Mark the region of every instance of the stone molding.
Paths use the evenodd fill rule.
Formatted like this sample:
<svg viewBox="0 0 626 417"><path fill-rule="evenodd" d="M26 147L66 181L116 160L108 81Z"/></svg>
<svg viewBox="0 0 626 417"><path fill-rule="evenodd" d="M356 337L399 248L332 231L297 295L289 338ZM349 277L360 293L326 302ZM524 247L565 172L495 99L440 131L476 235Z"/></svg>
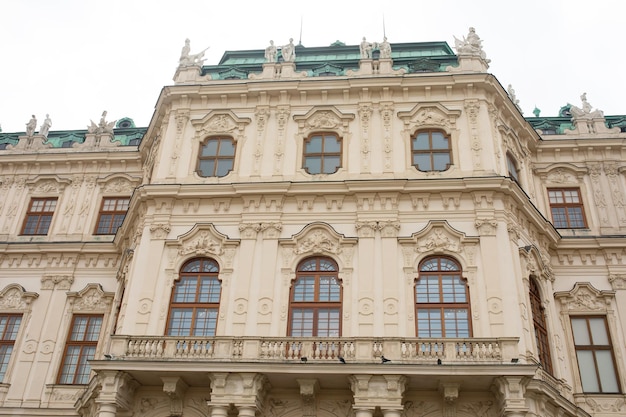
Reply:
<svg viewBox="0 0 626 417"><path fill-rule="evenodd" d="M39 294L32 292L26 292L24 288L18 284L14 283L8 285L0 291L0 311L21 312L25 312L30 311L32 302L38 298Z"/></svg>
<svg viewBox="0 0 626 417"><path fill-rule="evenodd" d="M603 290L598 290L588 282L577 282L571 290L558 292L554 294L555 299L559 301L566 312L571 313L588 313L590 312L608 314L611 309L611 305L615 297L615 291Z"/></svg>

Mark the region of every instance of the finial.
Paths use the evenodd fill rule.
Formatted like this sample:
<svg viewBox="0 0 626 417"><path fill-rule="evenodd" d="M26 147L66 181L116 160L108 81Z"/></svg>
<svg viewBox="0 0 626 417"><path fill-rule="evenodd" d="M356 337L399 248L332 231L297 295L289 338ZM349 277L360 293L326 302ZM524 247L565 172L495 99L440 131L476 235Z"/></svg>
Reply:
<svg viewBox="0 0 626 417"><path fill-rule="evenodd" d="M541 110L536 106L535 106L533 110L533 113L535 117L539 117L540 115Z"/></svg>

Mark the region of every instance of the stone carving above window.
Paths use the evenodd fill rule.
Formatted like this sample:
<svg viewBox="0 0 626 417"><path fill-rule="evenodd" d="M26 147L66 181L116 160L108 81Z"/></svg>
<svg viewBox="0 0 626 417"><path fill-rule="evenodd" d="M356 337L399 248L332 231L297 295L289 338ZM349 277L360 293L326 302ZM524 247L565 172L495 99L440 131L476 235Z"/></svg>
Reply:
<svg viewBox="0 0 626 417"><path fill-rule="evenodd" d="M0 291L0 311L26 311L30 309L31 304L39 295L33 292L26 292L22 286L18 284L10 284Z"/></svg>
<svg viewBox="0 0 626 417"><path fill-rule="evenodd" d="M217 230L213 224L209 223L201 223L195 225L190 231L180 236L176 239L166 241L166 246L169 250L170 254L169 258L171 268L179 269L186 260L196 256L208 256L216 259L220 265L220 270L223 271L232 269L232 263L235 252L240 242L238 239L232 239Z"/></svg>
<svg viewBox="0 0 626 417"><path fill-rule="evenodd" d="M577 282L570 291L555 292L555 299L560 301L562 307L570 313L587 313L592 312L605 314L612 310L611 305L612 301L615 297L615 291L611 290L598 290L592 286L590 282Z"/></svg>
<svg viewBox="0 0 626 417"><path fill-rule="evenodd" d="M578 167L572 164L566 163L556 163L558 164L553 164L543 167L538 167L534 169L535 174L539 175L541 179L550 184L579 184L588 170L587 168Z"/></svg>
<svg viewBox="0 0 626 417"><path fill-rule="evenodd" d="M456 125L456 119L461 115L461 110L450 110L439 103L420 103L414 107L411 111L398 113L398 117L403 121L405 130L411 133L419 128L443 128L447 130L454 129Z"/></svg>
<svg viewBox="0 0 626 417"><path fill-rule="evenodd" d="M71 185L71 180L67 179L63 179L56 176L41 176L33 180L29 180L25 182L31 191L35 194L39 196L57 196L62 193L66 186Z"/></svg>
<svg viewBox="0 0 626 417"><path fill-rule="evenodd" d="M315 131L327 130L336 132L342 136L349 131L348 127L350 122L355 118L355 114L345 114L341 112L333 106L323 106L312 109L304 115L294 115L293 119L298 123L299 134L305 136Z"/></svg>
<svg viewBox="0 0 626 417"><path fill-rule="evenodd" d="M234 139L236 140L242 137L245 127L251 122L251 118L241 118L229 110L217 110L209 112L206 116L201 119L192 119L191 123L195 129L195 138L198 140L202 140L207 136L221 134L226 134L233 135Z"/></svg>
<svg viewBox="0 0 626 417"><path fill-rule="evenodd" d="M297 262L306 256L317 255L330 255L341 261L343 268L351 268L353 251L357 242L357 238L348 238L338 233L328 224L319 222L315 222L308 225L300 232L294 235L289 239L280 239L279 244L283 248L283 252L285 267L290 268L295 267L294 261Z"/></svg>
<svg viewBox="0 0 626 417"><path fill-rule="evenodd" d="M133 191L140 183L142 179L121 173L120 173L110 175L105 178L97 180L97 182L103 192L109 195L111 194L130 195Z"/></svg>
<svg viewBox="0 0 626 417"><path fill-rule="evenodd" d="M398 238L399 242L403 249L405 267L412 267L417 265L418 260L428 255L435 254L444 254L463 255L468 266L475 264L473 248L479 244L479 238L475 237L468 237L463 233L451 227L447 221L439 220L434 221L430 221L426 227L420 231L415 233L410 237Z"/></svg>
<svg viewBox="0 0 626 417"><path fill-rule="evenodd" d="M105 313L110 310L110 306L114 297L114 292L105 292L100 284L91 283L78 292L68 292L67 296L70 302L71 310L75 312L100 312Z"/></svg>

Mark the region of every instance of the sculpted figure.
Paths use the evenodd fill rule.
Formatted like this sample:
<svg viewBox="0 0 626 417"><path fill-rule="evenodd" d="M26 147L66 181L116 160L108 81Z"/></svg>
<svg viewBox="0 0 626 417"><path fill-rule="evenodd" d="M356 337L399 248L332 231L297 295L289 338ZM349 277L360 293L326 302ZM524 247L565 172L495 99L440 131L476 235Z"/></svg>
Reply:
<svg viewBox="0 0 626 417"><path fill-rule="evenodd" d="M360 45L360 53L361 59L371 59L372 57L372 45L371 43L367 41L365 37L364 36Z"/></svg>
<svg viewBox="0 0 626 417"><path fill-rule="evenodd" d="M46 113L46 117L43 123L40 128L39 134L45 136L43 137L47 137L48 135L49 130L51 126L51 120L48 113L47 115Z"/></svg>
<svg viewBox="0 0 626 417"><path fill-rule="evenodd" d="M30 120L26 125L26 135L29 136L33 136L35 132L37 121L35 115L32 115Z"/></svg>
<svg viewBox="0 0 626 417"><path fill-rule="evenodd" d="M265 62L274 63L276 62L277 56L277 48L274 44L274 40L270 40L270 44L265 50Z"/></svg>
<svg viewBox="0 0 626 417"><path fill-rule="evenodd" d="M289 44L282 46L281 49L282 55L284 62L294 62L295 60L296 55L295 51L295 47L293 43L293 38L289 38Z"/></svg>
<svg viewBox="0 0 626 417"><path fill-rule="evenodd" d="M455 37L455 48L459 55L472 55L479 56L487 61L485 53L482 48L482 41L476 33L474 28L470 26L468 35L461 40L460 40Z"/></svg>
<svg viewBox="0 0 626 417"><path fill-rule="evenodd" d="M88 132L96 134L109 133L113 133L113 129L116 121L108 122L106 120L107 111L105 110L102 114L99 123L96 125L92 120L90 126L88 126Z"/></svg>
<svg viewBox="0 0 626 417"><path fill-rule="evenodd" d="M582 103L582 109L577 107L573 105L569 108L574 120L575 119L579 119L584 118L588 119L597 118L603 118L604 116L603 111L597 109L594 111L592 111L592 106L587 100L586 93L584 93L580 96Z"/></svg>
<svg viewBox="0 0 626 417"><path fill-rule="evenodd" d="M391 57L391 46L386 37L384 37L382 42L379 44L380 58L383 59L390 59Z"/></svg>
<svg viewBox="0 0 626 417"><path fill-rule="evenodd" d="M181 55L179 59L179 66L192 66L197 65L201 66L205 61L204 54L208 47L199 53L195 54L190 54L190 41L188 38L185 40L185 44L181 51Z"/></svg>

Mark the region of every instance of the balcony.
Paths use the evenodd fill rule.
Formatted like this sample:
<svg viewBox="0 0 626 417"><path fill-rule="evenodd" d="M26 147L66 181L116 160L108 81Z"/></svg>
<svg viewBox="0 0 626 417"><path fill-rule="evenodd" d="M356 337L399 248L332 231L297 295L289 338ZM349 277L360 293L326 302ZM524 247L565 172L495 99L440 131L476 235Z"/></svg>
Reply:
<svg viewBox="0 0 626 417"><path fill-rule="evenodd" d="M161 360L174 361L199 361L284 363L294 361L301 362L326 363L337 362L340 356L347 362L359 363L380 362L383 355L396 363L411 364L436 364L438 359L447 364L506 364L519 357L518 346L518 338L445 338L439 339L427 338L305 338L283 337L181 337L159 336L113 336L110 353L114 358L137 361L157 361Z"/></svg>

